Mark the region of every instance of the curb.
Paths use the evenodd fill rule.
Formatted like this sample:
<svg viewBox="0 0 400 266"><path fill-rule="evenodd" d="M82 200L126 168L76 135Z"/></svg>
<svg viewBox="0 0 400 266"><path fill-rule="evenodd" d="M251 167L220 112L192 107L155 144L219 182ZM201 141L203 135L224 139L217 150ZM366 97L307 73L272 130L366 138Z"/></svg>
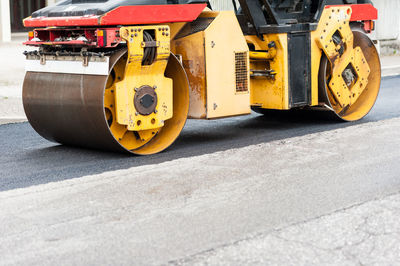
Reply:
<svg viewBox="0 0 400 266"><path fill-rule="evenodd" d="M382 69L382 77L385 77L396 76L400 75L400 65L395 65L393 66L384 66L380 69Z"/></svg>
<svg viewBox="0 0 400 266"><path fill-rule="evenodd" d="M26 117L22 116L18 116L16 117L0 117L0 125L11 124L19 123L23 123L28 121Z"/></svg>

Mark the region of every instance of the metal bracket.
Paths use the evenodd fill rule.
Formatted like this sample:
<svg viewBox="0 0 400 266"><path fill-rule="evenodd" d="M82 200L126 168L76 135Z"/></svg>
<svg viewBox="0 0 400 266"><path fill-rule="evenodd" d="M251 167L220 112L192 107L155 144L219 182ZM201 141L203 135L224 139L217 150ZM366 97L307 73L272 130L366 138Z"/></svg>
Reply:
<svg viewBox="0 0 400 266"><path fill-rule="evenodd" d="M160 46L160 42L158 41L148 41L146 42L142 42L141 45L142 49L143 48L159 47Z"/></svg>
<svg viewBox="0 0 400 266"><path fill-rule="evenodd" d="M44 55L40 55L40 63L41 65L45 65L46 63L46 56Z"/></svg>

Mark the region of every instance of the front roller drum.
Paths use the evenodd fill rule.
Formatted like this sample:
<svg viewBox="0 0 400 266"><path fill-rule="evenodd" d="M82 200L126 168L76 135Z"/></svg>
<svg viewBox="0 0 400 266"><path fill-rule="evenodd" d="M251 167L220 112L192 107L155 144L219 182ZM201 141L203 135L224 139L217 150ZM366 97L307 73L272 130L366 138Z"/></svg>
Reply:
<svg viewBox="0 0 400 266"><path fill-rule="evenodd" d="M109 76L84 75L57 73L27 72L23 87L23 100L25 112L32 127L43 137L51 141L67 145L121 152L128 152L140 155L148 155L160 152L169 147L178 137L186 122L189 106L189 87L186 73L176 57L171 54L164 76L173 79L173 117L165 122L163 128L147 131L129 131L123 126L116 123L113 107L115 103L109 102L114 100L110 94L113 83L124 70L126 59L126 49L112 55L110 59L110 69Z"/></svg>

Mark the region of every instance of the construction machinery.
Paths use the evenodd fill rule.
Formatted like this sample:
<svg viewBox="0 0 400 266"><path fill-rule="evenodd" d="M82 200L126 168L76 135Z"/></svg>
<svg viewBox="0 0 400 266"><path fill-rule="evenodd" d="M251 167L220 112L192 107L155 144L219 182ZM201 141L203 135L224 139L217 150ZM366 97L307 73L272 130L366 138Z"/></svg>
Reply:
<svg viewBox="0 0 400 266"><path fill-rule="evenodd" d="M26 52L26 75L23 88L23 101L26 114L31 125L43 138L63 144L148 155L163 151L175 141L183 129L187 118L200 119L215 119L250 114L252 110L262 113L266 110L289 110L295 108L327 108L344 121L357 121L369 113L377 98L380 86L381 72L380 59L374 44L367 35L374 29L377 11L368 0L247 0L233 1L234 11L213 11L210 2L199 0L66 0L35 12L23 22L26 27L33 28L25 45L39 47L33 51Z"/></svg>

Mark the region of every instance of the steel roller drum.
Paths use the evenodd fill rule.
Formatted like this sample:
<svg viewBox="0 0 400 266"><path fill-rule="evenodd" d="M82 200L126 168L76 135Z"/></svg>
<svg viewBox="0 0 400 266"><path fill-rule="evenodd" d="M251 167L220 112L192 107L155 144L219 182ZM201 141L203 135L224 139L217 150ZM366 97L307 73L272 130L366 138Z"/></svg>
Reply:
<svg viewBox="0 0 400 266"><path fill-rule="evenodd" d="M166 76L174 78L174 118L166 121L165 125L151 141L142 147L133 151L127 149L113 136L106 118L104 106L104 95L108 76L57 73L27 72L23 87L23 103L26 115L30 124L41 136L51 141L67 145L99 149L110 151L123 152L128 151L137 154L145 155L157 153L169 147L179 135L186 121L189 100L187 84L187 78L174 55L172 55L166 71ZM113 54L110 58L110 72L121 57L125 54L127 50L122 50ZM180 92L176 87L182 88ZM178 109L175 103L180 105Z"/></svg>

